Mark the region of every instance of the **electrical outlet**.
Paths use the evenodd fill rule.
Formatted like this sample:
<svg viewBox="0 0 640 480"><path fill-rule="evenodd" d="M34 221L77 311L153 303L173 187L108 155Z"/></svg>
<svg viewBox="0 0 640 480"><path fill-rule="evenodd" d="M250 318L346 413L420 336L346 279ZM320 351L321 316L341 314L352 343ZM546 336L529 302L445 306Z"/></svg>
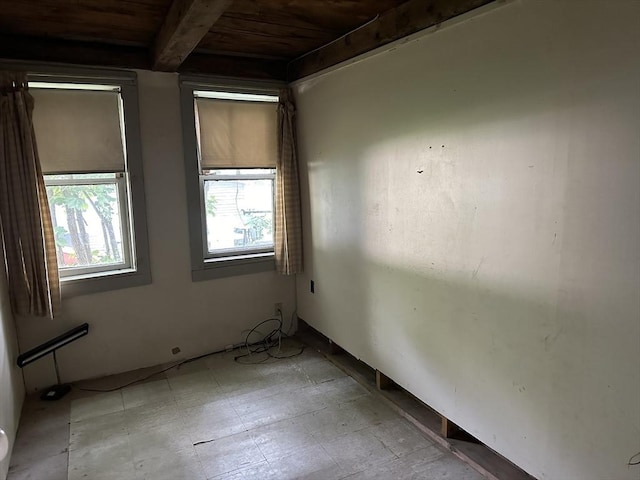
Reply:
<svg viewBox="0 0 640 480"><path fill-rule="evenodd" d="M179 347L174 347L171 349L171 353L174 355L178 354L181 351Z"/></svg>
<svg viewBox="0 0 640 480"><path fill-rule="evenodd" d="M275 303L274 306L274 314L277 314L282 313L282 303Z"/></svg>

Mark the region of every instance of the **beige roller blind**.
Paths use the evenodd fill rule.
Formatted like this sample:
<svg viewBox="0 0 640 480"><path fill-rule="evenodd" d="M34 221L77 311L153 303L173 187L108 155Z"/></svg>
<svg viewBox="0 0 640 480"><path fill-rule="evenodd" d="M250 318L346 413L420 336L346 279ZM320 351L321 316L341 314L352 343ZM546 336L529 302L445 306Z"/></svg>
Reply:
<svg viewBox="0 0 640 480"><path fill-rule="evenodd" d="M95 172L118 172L126 170L120 119L120 102L119 93L114 91L68 90L41 88L31 88L30 92L35 101L33 115L33 121L39 155L43 173Z"/></svg>
<svg viewBox="0 0 640 480"><path fill-rule="evenodd" d="M230 167L241 168L257 167L266 168L275 168L277 152L277 103L223 100L204 98L195 98L196 116L196 127L198 135L200 153L201 169L226 168Z"/></svg>

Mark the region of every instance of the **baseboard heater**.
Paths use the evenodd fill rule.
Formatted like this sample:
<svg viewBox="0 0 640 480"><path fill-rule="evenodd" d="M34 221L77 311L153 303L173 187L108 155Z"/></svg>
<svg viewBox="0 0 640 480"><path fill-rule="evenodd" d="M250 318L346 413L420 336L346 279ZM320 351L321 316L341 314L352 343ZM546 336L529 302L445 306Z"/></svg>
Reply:
<svg viewBox="0 0 640 480"><path fill-rule="evenodd" d="M57 384L46 389L41 395L41 399L46 400L58 400L68 393L71 389L70 385L61 383L58 365L56 355L56 350L75 341L76 340L88 334L89 330L89 323L85 323L66 332L18 356L17 361L17 365L21 368L49 354L53 355Z"/></svg>

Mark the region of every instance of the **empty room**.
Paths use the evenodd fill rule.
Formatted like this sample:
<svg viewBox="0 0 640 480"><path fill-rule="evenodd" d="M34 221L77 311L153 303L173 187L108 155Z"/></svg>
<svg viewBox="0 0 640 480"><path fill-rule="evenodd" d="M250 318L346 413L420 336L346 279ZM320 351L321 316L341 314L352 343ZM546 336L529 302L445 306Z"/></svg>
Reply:
<svg viewBox="0 0 640 480"><path fill-rule="evenodd" d="M639 480L640 469L640 0L0 0L0 348L0 480L288 479Z"/></svg>

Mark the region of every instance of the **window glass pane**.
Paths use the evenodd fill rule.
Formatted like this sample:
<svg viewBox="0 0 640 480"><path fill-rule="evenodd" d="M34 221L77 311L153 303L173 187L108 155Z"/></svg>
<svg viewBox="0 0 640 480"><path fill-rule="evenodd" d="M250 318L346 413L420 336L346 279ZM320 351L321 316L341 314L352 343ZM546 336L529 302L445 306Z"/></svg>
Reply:
<svg viewBox="0 0 640 480"><path fill-rule="evenodd" d="M104 179L112 179L116 178L118 174L114 173L75 173L71 174L61 174L45 175L44 177L46 181L55 180L81 180Z"/></svg>
<svg viewBox="0 0 640 480"><path fill-rule="evenodd" d="M214 175L218 176L231 175L275 175L275 169L262 169L258 168L244 169L236 169L230 168L228 169L220 169L204 170L202 174L209 176Z"/></svg>
<svg viewBox="0 0 640 480"><path fill-rule="evenodd" d="M112 265L125 263L123 248L122 222L118 194L118 186L116 182L90 185L48 185L47 189L55 235L58 263L61 270L73 268Z"/></svg>
<svg viewBox="0 0 640 480"><path fill-rule="evenodd" d="M194 91L194 97L197 98L224 99L229 100L252 101L259 101L264 102L277 103L279 98L275 95L255 94L231 92L217 91Z"/></svg>
<svg viewBox="0 0 640 480"><path fill-rule="evenodd" d="M253 250L273 247L273 180L205 180L204 185L204 195L206 215L207 248L209 253L214 253L226 250Z"/></svg>

